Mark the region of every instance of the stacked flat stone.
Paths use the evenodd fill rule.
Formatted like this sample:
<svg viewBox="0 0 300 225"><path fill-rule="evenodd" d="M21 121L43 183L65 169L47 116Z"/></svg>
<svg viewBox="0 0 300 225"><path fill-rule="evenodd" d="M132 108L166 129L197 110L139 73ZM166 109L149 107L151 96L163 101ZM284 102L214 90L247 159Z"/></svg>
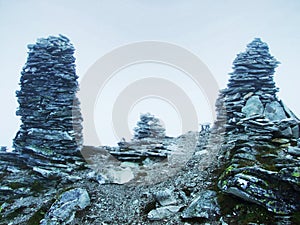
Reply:
<svg viewBox="0 0 300 225"><path fill-rule="evenodd" d="M17 152L28 153L33 152L37 154L63 156L69 156L80 151L82 143L82 127L81 125L82 119L79 106L79 102L76 96L78 88L77 76L75 70L74 48L67 37L60 35L57 37L51 36L47 38L38 39L36 44L27 45L29 49L27 61L21 73L21 77L20 81L21 89L15 93L18 98L19 108L16 114L21 117L22 124L14 140L14 147Z"/></svg>
<svg viewBox="0 0 300 225"><path fill-rule="evenodd" d="M262 91L266 97L269 95L274 95L279 90L275 87L275 83L273 80L273 76L275 69L279 63L274 57L270 55L268 46L258 38L255 38L247 47L246 52L238 54L236 58L233 63L233 68L234 72L230 74L231 76L229 80L228 88L225 94L234 94L238 93L243 95L251 92L255 92Z"/></svg>
<svg viewBox="0 0 300 225"><path fill-rule="evenodd" d="M164 140L156 140L152 138L143 138L145 139L133 140L129 142L123 141L118 143L119 146L116 148L108 148L109 152L119 160L122 161L130 161L141 162L145 160L147 158L155 160L155 159L159 160L167 158L167 156L171 154L173 152L172 151L169 147L171 143L175 141L173 138L169 138Z"/></svg>
<svg viewBox="0 0 300 225"><path fill-rule="evenodd" d="M149 113L145 113L147 114L141 114L140 119L137 124L137 127L134 128L134 139L154 138L164 138L165 136L165 130L161 125L159 119Z"/></svg>
<svg viewBox="0 0 300 225"><path fill-rule="evenodd" d="M220 95L216 103L217 111L217 119L214 130L220 132L224 137L224 141L222 149L224 157L227 161L226 169L219 179L218 187L225 193L234 195L248 201L256 203L277 214L286 215L294 212L300 209L300 164L299 157L300 149L298 145L299 141L299 120L295 115L282 101L277 98L276 93L278 90L273 80L273 76L275 69L279 63L274 57L270 55L268 45L256 37L247 47L246 51L238 55L233 64L233 71L230 75L228 86L226 89L220 91Z"/></svg>
<svg viewBox="0 0 300 225"><path fill-rule="evenodd" d="M249 119L243 120L246 118L258 116L262 116L271 122L269 125L273 125L277 127L281 120L286 119L292 119L295 123L291 124L290 131L289 129L282 132L277 132L277 136L281 135L285 136L298 138L299 135L298 118L275 96L279 89L275 85L273 78L274 72L279 63L274 57L270 55L268 46L258 38L255 38L247 47L246 51L237 55L237 57L233 63L233 71L230 75L229 83L226 89L221 90L216 103L217 113L217 120L215 125L221 130L228 132L238 132L248 130L251 126L257 131L258 127L252 123L244 124L243 126L243 121L249 121ZM271 132L270 133L275 132L276 128L267 129Z"/></svg>
<svg viewBox="0 0 300 225"><path fill-rule="evenodd" d="M149 113L139 115L141 120L137 122L137 127L134 128L134 137L129 143L124 140L118 143L118 147L114 149L109 149L110 153L118 159L122 161L134 161L141 162L147 158L154 159L162 159L166 158L172 152L167 148L173 140L172 138L166 138L165 130L160 123L159 119Z"/></svg>

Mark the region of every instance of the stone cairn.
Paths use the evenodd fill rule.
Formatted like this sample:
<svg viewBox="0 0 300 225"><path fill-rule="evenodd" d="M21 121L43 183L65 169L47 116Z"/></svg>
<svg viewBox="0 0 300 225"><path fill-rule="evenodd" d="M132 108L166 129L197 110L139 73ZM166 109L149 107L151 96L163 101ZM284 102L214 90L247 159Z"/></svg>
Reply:
<svg viewBox="0 0 300 225"><path fill-rule="evenodd" d="M14 140L14 147L16 151L24 153L33 152L37 154L63 156L68 156L80 151L82 140L81 126L82 118L80 113L79 102L76 96L78 88L77 76L75 70L75 59L73 55L75 49L68 39L61 35L58 37L53 37L38 39L37 43L33 45L28 45L29 50L27 62L21 73L22 74L20 82L21 90L16 92L19 104L19 108L16 114L21 117L22 125Z"/></svg>
<svg viewBox="0 0 300 225"><path fill-rule="evenodd" d="M28 46L29 52L27 62L21 73L22 74L20 82L21 90L17 92L19 107L17 115L21 116L22 124L14 140L14 151L10 152L4 151L0 151L0 176L4 177L1 183L0 192L4 192L0 199L5 201L10 198L17 198L21 196L30 196L33 189L23 189L27 187L37 186L45 189L54 185L62 179L69 180L74 179L77 169L86 163L81 156L80 151L82 143L81 123L82 119L80 113L79 102L76 97L76 93L78 89L77 76L75 72L74 56L73 58L74 47L66 37L61 35L58 37L51 36L47 38L38 39L36 44Z"/></svg>
<svg viewBox="0 0 300 225"><path fill-rule="evenodd" d="M140 117L140 121L138 121L137 125L138 126L134 128L134 139L139 139L150 138L161 139L165 137L165 130L162 126L158 118L157 118L149 113L145 113L147 114L141 114Z"/></svg>
<svg viewBox="0 0 300 225"><path fill-rule="evenodd" d="M74 219L75 212L86 207L90 200L88 194L85 189L71 187L66 191L69 184L75 184L84 178L83 171L88 171L84 160L81 156L80 151L82 144L82 118L76 93L78 89L77 76L75 70L74 48L67 37L60 35L56 37L51 36L47 38L38 39L36 44L28 46L29 50L27 62L22 70L20 83L21 88L17 93L19 108L16 115L21 116L22 124L14 140L14 149L11 153L2 148L0 152L0 198L1 212L0 219L5 224L35 224L42 218L36 218L40 211L50 208L42 224L66 224L62 221L70 221ZM57 198L57 193L63 193L53 204L53 199Z"/></svg>
<svg viewBox="0 0 300 225"><path fill-rule="evenodd" d="M225 137L221 151L225 157L226 168L219 179L218 186L224 193L230 194L259 205L276 214L285 215L292 213L300 209L300 149L298 145L299 139L299 120L294 114L276 95L278 91L273 80L273 75L279 63L269 52L268 45L256 37L247 47L246 51L237 55L233 63L233 71L230 75L228 87L220 91L220 95L216 103L217 111L217 119L214 129L218 130Z"/></svg>
<svg viewBox="0 0 300 225"><path fill-rule="evenodd" d="M129 143L124 140L118 143L118 148L114 148L110 150L110 153L118 159L122 161L142 161L147 158L158 159L162 159L166 158L171 151L167 147L173 139L171 138L167 138L165 134L165 130L160 123L159 119L149 113L141 114L140 119L137 123L137 127L134 128L134 137Z"/></svg>

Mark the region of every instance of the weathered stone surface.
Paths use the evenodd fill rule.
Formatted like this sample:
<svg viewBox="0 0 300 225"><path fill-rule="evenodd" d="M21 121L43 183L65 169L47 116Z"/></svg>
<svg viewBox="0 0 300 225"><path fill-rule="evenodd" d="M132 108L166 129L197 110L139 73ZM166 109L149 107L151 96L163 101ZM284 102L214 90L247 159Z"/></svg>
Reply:
<svg viewBox="0 0 300 225"><path fill-rule="evenodd" d="M197 218L204 218L209 219L217 217L220 213L220 209L217 200L217 196L216 192L208 190L200 193L197 198L194 199L191 203L184 211L181 216L186 219Z"/></svg>
<svg viewBox="0 0 300 225"><path fill-rule="evenodd" d="M54 203L46 214L44 219L42 220L40 224L43 225L60 225L71 224L75 217L75 214L77 211L85 209L90 203L90 198L86 190L81 188L77 188L65 192L61 195L59 199Z"/></svg>
<svg viewBox="0 0 300 225"><path fill-rule="evenodd" d="M259 96L252 96L247 100L246 105L242 108L242 112L245 113L246 117L250 117L254 115L262 115L263 113L264 108L263 105L260 100Z"/></svg>
<svg viewBox="0 0 300 225"><path fill-rule="evenodd" d="M271 121L279 121L287 118L286 115L286 114L283 108L278 101L272 101L274 102L267 103L265 107L264 113L265 117Z"/></svg>
<svg viewBox="0 0 300 225"><path fill-rule="evenodd" d="M172 191L169 189L164 189L166 190L159 191L154 194L156 200L161 206L174 205L177 203L175 197L173 195Z"/></svg>
<svg viewBox="0 0 300 225"><path fill-rule="evenodd" d="M151 220L155 221L156 220L161 220L167 218L168 218L178 212L182 207L183 206L174 206L170 205L172 206L166 206L160 207L150 211L148 214L148 219Z"/></svg>

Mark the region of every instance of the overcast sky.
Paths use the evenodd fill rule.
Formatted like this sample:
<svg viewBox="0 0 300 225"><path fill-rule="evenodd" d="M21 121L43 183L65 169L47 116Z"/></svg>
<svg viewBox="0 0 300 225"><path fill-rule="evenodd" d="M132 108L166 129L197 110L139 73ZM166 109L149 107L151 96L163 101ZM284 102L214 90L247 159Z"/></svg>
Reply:
<svg viewBox="0 0 300 225"><path fill-rule="evenodd" d="M150 1L142 0L68 0L18 0L0 0L0 26L1 30L0 53L1 74L0 91L0 145L11 146L14 137L20 125L19 118L14 115L18 106L15 91L19 89L20 72L26 61L27 55L27 44L35 42L37 38L53 35L63 34L70 38L76 49L76 62L78 75L82 78L89 68L102 56L119 47L129 43L150 40L162 41L178 45L197 55L207 66L217 81L220 88L225 88L232 63L237 53L244 51L247 44L252 41L254 37L259 37L269 45L271 54L275 56L281 63L275 74L275 80L280 90L279 96L298 116L300 112L300 105L298 99L299 84L300 34L300 0L254 0L250 1L228 0L218 1L184 0L154 0ZM136 80L138 76L160 76L171 80L185 90L195 104L200 122L211 119L207 112L207 103L202 102L200 94L196 96L197 90L189 90L189 84L192 89L193 84L184 77L185 75L173 69L158 66L140 65L120 72L115 78L115 86L111 82L102 97L107 96L109 92L121 92L131 81L129 77L121 86L117 76L134 74ZM128 120L131 127L141 111L151 111L164 119L164 123L170 135L180 134L180 116L165 102L147 98L145 102L140 102L133 108ZM119 137L114 138L109 118L100 118L108 113L114 98L99 100L95 108L97 117L94 122L98 124L98 134L102 140L103 144L113 144ZM154 109L146 108L153 105L159 105ZM107 108L107 112L101 112L101 108Z"/></svg>

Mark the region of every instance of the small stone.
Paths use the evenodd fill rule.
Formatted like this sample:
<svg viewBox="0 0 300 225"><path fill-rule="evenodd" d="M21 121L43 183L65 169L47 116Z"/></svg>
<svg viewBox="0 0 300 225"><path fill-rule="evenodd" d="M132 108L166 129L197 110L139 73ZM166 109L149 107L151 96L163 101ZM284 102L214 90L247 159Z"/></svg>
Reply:
<svg viewBox="0 0 300 225"><path fill-rule="evenodd" d="M151 220L155 221L156 220L160 220L168 218L178 212L182 207L183 206L165 206L163 207L162 207L152 210L148 213L148 219Z"/></svg>
<svg viewBox="0 0 300 225"><path fill-rule="evenodd" d="M282 144L286 144L290 142L290 140L285 138L276 138L272 139L272 142Z"/></svg>
<svg viewBox="0 0 300 225"><path fill-rule="evenodd" d="M296 147L294 147L290 146L289 148L288 146L287 152L292 155L299 157L300 155L300 148Z"/></svg>
<svg viewBox="0 0 300 225"><path fill-rule="evenodd" d="M195 198L189 206L183 211L182 216L184 219L199 218L204 218L208 219L210 218L214 218L218 215L220 215L220 209L217 200L217 196L216 192L208 190L200 193L197 198Z"/></svg>
<svg viewBox="0 0 300 225"><path fill-rule="evenodd" d="M108 179L111 183L122 184L128 183L130 181L134 178L134 175L132 169L128 167L124 168L112 168L106 171L108 172L103 175L108 178Z"/></svg>
<svg viewBox="0 0 300 225"><path fill-rule="evenodd" d="M172 191L169 189L164 189L166 190L156 192L154 195L156 200L161 206L174 205L177 203L177 202Z"/></svg>
<svg viewBox="0 0 300 225"><path fill-rule="evenodd" d="M260 100L259 96L252 96L247 100L246 105L242 108L242 112L246 114L246 117L250 117L256 115L262 115L263 113L263 105Z"/></svg>
<svg viewBox="0 0 300 225"><path fill-rule="evenodd" d="M265 117L271 121L279 121L285 119L286 119L286 115L284 110L283 108L278 101L274 101L270 103L267 103L265 108L264 113Z"/></svg>

